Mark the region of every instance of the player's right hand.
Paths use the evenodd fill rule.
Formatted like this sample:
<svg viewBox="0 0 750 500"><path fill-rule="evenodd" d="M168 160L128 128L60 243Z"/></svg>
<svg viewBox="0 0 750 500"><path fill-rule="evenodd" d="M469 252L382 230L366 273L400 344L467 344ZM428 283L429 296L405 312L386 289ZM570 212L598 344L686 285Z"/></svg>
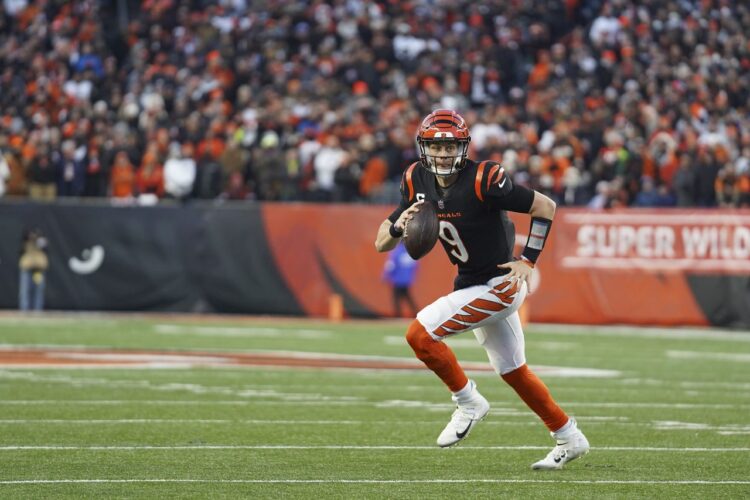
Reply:
<svg viewBox="0 0 750 500"><path fill-rule="evenodd" d="M402 213L394 224L397 230L405 231L408 221L412 219L414 215L413 214L419 211L419 206L425 202L421 200L413 204Z"/></svg>
<svg viewBox="0 0 750 500"><path fill-rule="evenodd" d="M528 291L531 291L530 287L531 287L530 279L533 272L533 267L529 264L521 260L514 260L504 264L497 265L498 268L508 269L509 271L505 278L515 279L521 282L526 282Z"/></svg>

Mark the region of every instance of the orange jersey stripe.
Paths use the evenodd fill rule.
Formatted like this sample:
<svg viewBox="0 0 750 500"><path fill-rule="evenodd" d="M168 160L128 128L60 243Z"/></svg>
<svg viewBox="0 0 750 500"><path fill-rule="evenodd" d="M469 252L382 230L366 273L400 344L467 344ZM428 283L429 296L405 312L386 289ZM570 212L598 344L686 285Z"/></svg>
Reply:
<svg viewBox="0 0 750 500"><path fill-rule="evenodd" d="M408 198L411 202L414 198L415 193L414 190L412 176L413 171L417 164L415 161L407 170L405 176L408 189L409 196Z"/></svg>
<svg viewBox="0 0 750 500"><path fill-rule="evenodd" d="M498 165L494 165L488 175L487 182L487 189L489 189L492 184L499 184L502 179L504 175L504 169Z"/></svg>
<svg viewBox="0 0 750 500"><path fill-rule="evenodd" d="M481 186L484 171L487 159L479 164L475 180L475 191L476 195L480 201L484 201L482 191L482 184Z"/></svg>

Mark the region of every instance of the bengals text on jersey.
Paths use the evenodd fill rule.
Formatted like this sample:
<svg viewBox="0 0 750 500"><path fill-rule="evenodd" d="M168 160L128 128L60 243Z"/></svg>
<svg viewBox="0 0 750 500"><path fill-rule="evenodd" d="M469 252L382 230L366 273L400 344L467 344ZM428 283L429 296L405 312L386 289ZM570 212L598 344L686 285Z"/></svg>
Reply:
<svg viewBox="0 0 750 500"><path fill-rule="evenodd" d="M395 222L403 211L417 201L426 200L435 202L440 223L439 239L451 262L458 267L458 274L453 285L456 290L484 283L496 276L506 274L507 270L496 266L512 260L515 235L514 226L505 211L528 213L534 200L534 191L519 185L514 185L510 177L498 163L490 161L477 162L466 158L464 166L457 175L456 181L448 188L441 188L436 181L435 174L415 163L409 166L403 175L401 185L401 202L388 218L391 223Z"/></svg>

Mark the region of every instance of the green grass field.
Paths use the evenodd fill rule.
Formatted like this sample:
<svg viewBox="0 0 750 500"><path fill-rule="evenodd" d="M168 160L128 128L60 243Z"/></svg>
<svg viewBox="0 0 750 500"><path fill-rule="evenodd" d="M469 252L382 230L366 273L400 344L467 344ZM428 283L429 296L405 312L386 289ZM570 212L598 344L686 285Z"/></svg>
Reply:
<svg viewBox="0 0 750 500"><path fill-rule="evenodd" d="M0 498L343 498L750 498L750 333L700 330L612 329L534 325L526 331L528 357L566 411L575 416L592 444L591 454L556 473L532 471L529 466L554 445L545 428L498 377L487 371L469 372L494 407L460 447L440 450L434 441L452 413L449 394L431 373L421 370L291 368L287 366L198 366L146 356L134 366L77 366L0 364ZM402 335L406 322L329 322L232 317L65 315L23 316L0 314L0 344L3 351L35 348L62 351L94 349L100 354L112 349L131 357L101 356L99 362L141 359L143 351L258 354L302 352L412 359ZM470 333L450 340L460 360L485 364L487 358Z"/></svg>

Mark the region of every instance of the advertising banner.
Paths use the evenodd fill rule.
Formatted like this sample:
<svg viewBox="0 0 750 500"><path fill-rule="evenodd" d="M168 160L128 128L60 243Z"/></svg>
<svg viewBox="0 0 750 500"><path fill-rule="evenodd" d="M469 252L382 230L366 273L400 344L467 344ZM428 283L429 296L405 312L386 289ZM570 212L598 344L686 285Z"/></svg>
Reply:
<svg viewBox="0 0 750 500"><path fill-rule="evenodd" d="M392 291L383 278L387 254L375 252L374 242L377 229L393 207L387 206L320 204L167 204L145 207L70 202L49 204L0 202L0 308L18 308L18 263L23 229L38 227L48 239L49 268L45 304L51 310L181 311L328 316L334 303L347 317L384 317L394 315ZM531 321L594 324L693 325L750 326L750 212L734 210L612 210L558 209L549 240L534 273L527 308ZM419 262L412 292L418 307L423 307L451 290L455 272L439 244ZM515 226L517 255L524 245L529 227L528 214L510 214Z"/></svg>

